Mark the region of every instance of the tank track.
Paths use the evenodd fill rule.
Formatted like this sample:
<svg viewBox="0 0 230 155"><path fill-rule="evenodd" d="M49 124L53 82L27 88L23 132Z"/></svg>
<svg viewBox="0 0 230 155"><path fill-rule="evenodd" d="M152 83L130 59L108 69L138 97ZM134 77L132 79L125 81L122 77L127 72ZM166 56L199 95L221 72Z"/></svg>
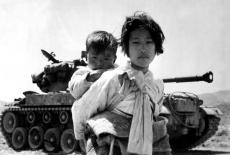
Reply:
<svg viewBox="0 0 230 155"><path fill-rule="evenodd" d="M186 143L182 143L182 145L178 147L179 146L176 146L172 147L173 151L182 151L190 149L195 147L203 143L215 134L218 129L219 121L220 123L220 118L216 117L217 116L206 115L204 119L207 124L201 136L189 135L185 137L183 138L185 139L179 139L179 141L183 141L186 140ZM1 115L0 120L0 128L8 146L12 148L17 151L31 149L27 144L27 147L19 150L18 149L14 149L13 145L12 147L11 136L12 134L7 133L4 129L2 123L3 125L3 120L2 118L6 112L21 112L25 113L31 111L37 111L35 112L41 111L39 112L46 111L50 111L55 112L66 111L70 113L71 107L71 105L67 105L65 106L61 105L63 106L55 106L38 107L40 106L34 107L21 107L13 106L6 109L0 114ZM58 124L61 129L62 127L64 132L64 129L71 128L72 123L70 120L70 123L64 125L62 124ZM174 142L177 143L177 140ZM61 151L61 149L57 150L60 151Z"/></svg>
<svg viewBox="0 0 230 155"><path fill-rule="evenodd" d="M195 136L194 134L185 136L185 137L178 139L178 141L182 142L179 146L172 146L173 151L177 152L178 151L185 151L194 148L208 140L211 137L215 134L218 129L219 121L220 123L220 118L213 116L207 115L205 118L205 123L206 121L207 125L204 130L201 136ZM176 140L171 144L173 145L173 143L177 143L177 140ZM183 142L185 142L186 140L186 143Z"/></svg>
<svg viewBox="0 0 230 155"><path fill-rule="evenodd" d="M11 141L11 136L8 134L7 133L4 129L2 125L3 124L2 120L3 122L2 116L3 118L4 114L10 109L6 109L2 111L0 115L0 130L2 134L2 135L5 139L7 144L10 148L13 148Z"/></svg>
<svg viewBox="0 0 230 155"><path fill-rule="evenodd" d="M190 149L195 147L203 143L213 136L213 134L214 136L217 130L218 130L218 126L220 121L220 118L213 116L206 116L207 118L205 119L208 119L208 127L204 129L206 130L203 132L205 132L203 136L197 140L197 141L187 148L185 149Z"/></svg>
<svg viewBox="0 0 230 155"><path fill-rule="evenodd" d="M31 149L28 144L28 140L26 147L22 149L15 149L13 146L11 138L12 138L12 133L7 133L4 128L3 125L3 116L8 112L20 112L26 114L26 112L34 111L35 112L40 112L44 111L55 112L65 111L69 113L70 114L71 108L72 105L67 105L63 106L63 105L61 106L48 106L44 107L34 106L26 107L28 106L23 107L15 106L10 106L1 112L0 117L0 129L4 138L5 138L6 142L8 146L16 151L27 150L31 150ZM72 127L72 118L68 118L71 119L67 124L57 124L60 126L57 128L62 128L63 132L66 129L71 129ZM67 154L62 152L61 148L60 148L54 153L58 152L63 154ZM45 153L46 152L42 145L42 147L41 149L43 149ZM46 128L45 126L45 130L44 133L48 128L48 127ZM31 125L30 128L34 126L35 125ZM68 116L72 117L70 115ZM51 125L48 126L51 127ZM28 130L30 129L28 128L27 128ZM48 152L51 153L53 152Z"/></svg>

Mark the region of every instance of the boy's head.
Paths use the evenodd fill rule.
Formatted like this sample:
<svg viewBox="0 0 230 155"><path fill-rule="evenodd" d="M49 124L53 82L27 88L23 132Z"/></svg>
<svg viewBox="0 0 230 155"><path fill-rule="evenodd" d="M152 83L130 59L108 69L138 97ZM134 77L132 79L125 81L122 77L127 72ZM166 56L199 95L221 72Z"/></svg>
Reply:
<svg viewBox="0 0 230 155"><path fill-rule="evenodd" d="M163 49L162 45L165 38L160 26L148 15L146 13L137 11L138 12L135 12L133 16L126 17L126 19L123 25L121 35L121 42L122 50L128 57L129 55L129 45L130 33L135 30L141 28L148 30L152 39L155 44L156 48L156 54L160 54L163 53Z"/></svg>
<svg viewBox="0 0 230 155"><path fill-rule="evenodd" d="M89 67L94 70L99 69L107 69L115 67L113 66L116 59L116 53L118 45L117 41L113 35L112 34L105 31L94 31L93 33L89 34L86 40L86 46L88 65Z"/></svg>

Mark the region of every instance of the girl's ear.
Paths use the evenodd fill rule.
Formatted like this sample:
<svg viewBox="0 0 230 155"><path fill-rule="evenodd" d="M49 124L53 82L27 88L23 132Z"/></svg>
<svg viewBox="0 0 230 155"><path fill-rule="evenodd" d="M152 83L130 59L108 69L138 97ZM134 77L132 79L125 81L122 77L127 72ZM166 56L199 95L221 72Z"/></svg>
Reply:
<svg viewBox="0 0 230 155"><path fill-rule="evenodd" d="M160 53L156 51L155 52L158 57L161 53Z"/></svg>
<svg viewBox="0 0 230 155"><path fill-rule="evenodd" d="M88 51L82 51L81 54L81 59L85 59L84 58L87 60L88 55Z"/></svg>

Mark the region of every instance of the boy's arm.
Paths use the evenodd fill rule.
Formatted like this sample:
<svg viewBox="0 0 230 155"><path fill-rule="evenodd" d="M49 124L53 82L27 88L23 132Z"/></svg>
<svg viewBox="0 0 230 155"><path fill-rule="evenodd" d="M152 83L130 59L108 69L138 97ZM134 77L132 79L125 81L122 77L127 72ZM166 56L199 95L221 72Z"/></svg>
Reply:
<svg viewBox="0 0 230 155"><path fill-rule="evenodd" d="M72 114L74 126L74 131L76 139L82 139L84 134L84 125L89 118L98 113L104 111L107 106L108 101L113 97L119 86L119 84L117 84L116 80L112 79L107 76L108 75L107 73L105 77L104 75L106 74L103 74L101 78L96 81L84 95L80 99L75 102L72 108Z"/></svg>
<svg viewBox="0 0 230 155"><path fill-rule="evenodd" d="M86 79L89 73L89 71L85 71L79 70L80 71L76 71L71 78L71 79L68 84L68 88L71 94L75 99L79 99L90 87L92 83L92 82L87 81Z"/></svg>
<svg viewBox="0 0 230 155"><path fill-rule="evenodd" d="M103 72L107 71L104 69L100 69L98 70L94 70L87 74L89 75L86 76L86 80L89 82L94 82L100 78L100 77L103 73Z"/></svg>

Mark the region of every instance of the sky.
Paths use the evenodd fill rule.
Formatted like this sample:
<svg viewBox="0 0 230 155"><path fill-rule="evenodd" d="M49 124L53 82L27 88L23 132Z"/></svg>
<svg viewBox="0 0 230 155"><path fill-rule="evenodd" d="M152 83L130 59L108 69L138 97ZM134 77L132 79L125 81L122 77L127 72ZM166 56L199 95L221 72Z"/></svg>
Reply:
<svg viewBox="0 0 230 155"><path fill-rule="evenodd" d="M48 64L47 60L41 53L41 49L55 53L57 59L64 61L73 60L79 58L82 50L85 50L85 40L88 34L96 30L104 30L109 32L119 39L121 28L126 16L130 16L136 11L144 11L153 17L153 19L159 23L165 35L166 39L163 46L165 51L162 55L157 56L149 68L154 74L154 78L164 78L201 75L208 71L214 72L214 81L210 84L204 82L188 83L179 83L165 84L165 93L170 93L176 91L186 91L198 94L230 89L230 49L230 0L191 0L187 1L183 0L104 0L51 0L0 0L0 100L5 101L12 101L16 98L23 97L22 92L30 90L40 92L38 87L32 83L31 74L38 73L43 70L44 66ZM117 64L122 65L126 60L119 47L118 54Z"/></svg>

